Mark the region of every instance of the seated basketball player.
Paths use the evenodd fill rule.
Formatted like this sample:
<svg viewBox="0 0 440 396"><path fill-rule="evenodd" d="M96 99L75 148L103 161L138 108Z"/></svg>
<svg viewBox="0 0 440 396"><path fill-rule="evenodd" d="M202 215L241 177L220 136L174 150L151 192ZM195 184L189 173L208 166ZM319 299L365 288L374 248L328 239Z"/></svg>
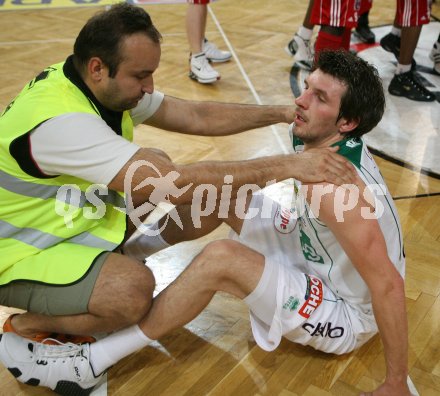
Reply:
<svg viewBox="0 0 440 396"><path fill-rule="evenodd" d="M385 103L382 85L375 69L364 61L346 52L323 51L317 61L316 68L306 79L304 92L296 101L295 124L292 129L294 149L306 153L314 148L337 146L356 168L358 176L355 184L338 187L327 183L295 184L295 203L285 209L259 192L243 201L231 203L228 217L224 221L236 232L231 239L212 242L193 260L180 276L155 298L151 308L139 324L126 328L92 344L49 346L30 341L11 333L4 334L0 344L0 359L11 371L20 373L18 381L40 380L40 384L54 388L62 381L91 389L109 366L195 318L206 306L217 291L227 292L241 299L249 306L252 331L259 346L268 351L275 350L283 336L293 342L311 346L321 351L338 354L348 353L361 346L379 332L383 342L386 365L386 380L374 391L374 395L410 395L407 383L408 365L407 319L405 305L404 280L405 264L401 229L395 207L378 169L360 136L372 129L382 118ZM151 232L133 239L127 246L128 253L140 258L166 244L167 234L176 226L170 222L158 239ZM198 231L187 207L181 206L176 211L184 225L181 240L190 239L212 229L221 222L216 211L202 221L202 229ZM239 216L242 204L248 206L245 218ZM158 231L162 221L149 229ZM36 360L45 363L37 367ZM61 363L71 359L72 364Z"/></svg>

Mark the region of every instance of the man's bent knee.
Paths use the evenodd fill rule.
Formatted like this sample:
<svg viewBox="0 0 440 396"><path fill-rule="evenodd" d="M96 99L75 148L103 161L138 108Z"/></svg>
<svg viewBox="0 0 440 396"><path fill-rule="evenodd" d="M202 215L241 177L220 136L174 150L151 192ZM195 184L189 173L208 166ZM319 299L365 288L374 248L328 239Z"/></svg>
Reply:
<svg viewBox="0 0 440 396"><path fill-rule="evenodd" d="M130 325L138 322L147 313L151 306L155 284L155 279L150 269L134 260L124 256L116 254L111 254L105 263L98 278L89 303L89 312L96 315L113 318L117 321L116 325Z"/></svg>
<svg viewBox="0 0 440 396"><path fill-rule="evenodd" d="M259 253L243 244L237 241L230 239L224 239L211 242L204 248L201 254L211 257L215 259L235 257L234 256L244 257L256 255L260 255Z"/></svg>
<svg viewBox="0 0 440 396"><path fill-rule="evenodd" d="M263 272L265 260L264 256L252 249L238 242L231 240L219 240L210 243L203 250L194 264L199 267L194 270L205 271L207 285L211 284L211 287L218 291L225 291L238 297L243 298L251 292L256 286Z"/></svg>

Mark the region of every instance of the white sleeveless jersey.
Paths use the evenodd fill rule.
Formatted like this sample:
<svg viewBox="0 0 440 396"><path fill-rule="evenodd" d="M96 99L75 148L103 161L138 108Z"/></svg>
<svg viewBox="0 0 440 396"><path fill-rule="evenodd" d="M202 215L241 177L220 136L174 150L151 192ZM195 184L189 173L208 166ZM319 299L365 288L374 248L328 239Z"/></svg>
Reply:
<svg viewBox="0 0 440 396"><path fill-rule="evenodd" d="M306 266L309 273L317 276L339 297L343 299L348 303L358 305L368 312L371 308L371 299L368 287L329 228L313 215L309 206L301 193L298 198L296 208L298 219L298 232L303 254L306 260ZM375 196L375 213L386 242L389 258L403 278L405 271L405 263L402 233L397 211L377 165L362 139L356 138L352 139L346 139L337 143L340 148L338 152L352 162L361 178ZM293 143L296 152L302 151L302 142L294 136ZM365 208L365 215L374 216L373 209Z"/></svg>

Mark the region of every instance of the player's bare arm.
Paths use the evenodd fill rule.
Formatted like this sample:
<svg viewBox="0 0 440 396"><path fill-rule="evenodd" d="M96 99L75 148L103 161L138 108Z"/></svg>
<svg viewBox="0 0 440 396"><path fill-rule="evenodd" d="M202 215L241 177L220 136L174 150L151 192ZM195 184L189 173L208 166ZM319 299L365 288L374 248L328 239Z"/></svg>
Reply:
<svg viewBox="0 0 440 396"><path fill-rule="evenodd" d="M178 197L170 197L173 204L183 204L191 202L196 187L205 184L213 185L219 193L225 182L225 176L233 176L228 178L234 192L246 185L256 185L262 188L270 181L281 181L292 177L307 182L314 182L327 180L339 185L352 182L354 178L354 172L351 164L342 157L336 154L333 149L314 149L302 154L296 154L280 155L250 160L225 162L213 161L200 162L186 165L177 165L166 156L154 150L142 148L132 157L109 184L109 188L118 191L126 191L127 177L130 177L130 186L134 203L139 204L147 201L155 189L168 188L168 184L155 183L154 185L145 182L147 178L158 179L175 172L174 185L179 189L187 189ZM170 192L164 191L164 196ZM142 188L137 187L143 183Z"/></svg>
<svg viewBox="0 0 440 396"><path fill-rule="evenodd" d="M343 221L340 221L341 205L346 205L340 198L345 194L341 194L342 187L330 186L330 192L322 195L319 213L319 217L331 230L370 289L374 313L384 347L387 371L384 384L373 393L373 395L410 395L407 385L408 365L408 341L407 320L405 302L404 281L388 257L386 244L377 220L373 218L365 218L365 209L371 210L371 203L364 199L363 185L359 194L358 202L354 208L343 213ZM311 203L312 196L309 190L307 199Z"/></svg>
<svg viewBox="0 0 440 396"><path fill-rule="evenodd" d="M248 105L232 104L216 102L198 102L185 100L169 96L165 96L161 105L154 115L145 121L145 124L172 131L189 134L208 136L220 136L229 135L245 131L278 123L289 123L293 122L294 116L294 106L281 105L277 106Z"/></svg>

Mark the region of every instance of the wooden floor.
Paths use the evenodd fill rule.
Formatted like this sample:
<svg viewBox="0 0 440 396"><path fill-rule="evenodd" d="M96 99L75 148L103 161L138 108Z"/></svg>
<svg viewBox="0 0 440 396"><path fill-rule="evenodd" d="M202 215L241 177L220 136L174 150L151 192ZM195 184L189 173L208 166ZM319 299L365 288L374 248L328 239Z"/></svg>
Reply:
<svg viewBox="0 0 440 396"><path fill-rule="evenodd" d="M247 309L241 301L220 293L196 320L155 344L121 361L108 372L108 395L303 395L314 396L335 395L342 396L357 395L359 391L372 389L383 379L384 361L379 337L375 337L358 351L341 357L321 353L283 341L275 352L267 353L257 347L250 330ZM155 78L157 88L171 95L192 99L230 101L245 103L286 104L293 101L289 83L290 60L282 49L301 22L306 9L305 0L222 0L212 5L207 28L209 39L226 48L222 31L234 50L237 57L229 63L217 66L222 75L221 81L211 86L200 85L187 78L187 61L188 51L184 28L185 5L151 5L147 9L164 37L162 62ZM384 160L377 159L394 197L401 198L396 201L403 227L407 257L407 275L406 288L410 341L409 360L410 374L421 396L440 395L440 196L405 198L409 196L440 193L440 181L408 170ZM96 11L97 7L10 12L0 12L0 108L4 108L24 84L49 64L60 61L70 54L74 38L87 18ZM136 141L143 145L163 149L177 162L190 162L207 159L241 159L283 152L288 145L286 124L225 138L185 138L144 127L136 130ZM148 260L157 278L159 291L175 278L207 241L227 235L228 230L223 227L201 241L175 246L157 254ZM5 368L0 367L0 395L47 395L51 392L17 383ZM389 24L393 20L395 0L375 1L370 17L371 25ZM0 307L0 325L12 309ZM440 17L440 4L434 4L434 14Z"/></svg>

